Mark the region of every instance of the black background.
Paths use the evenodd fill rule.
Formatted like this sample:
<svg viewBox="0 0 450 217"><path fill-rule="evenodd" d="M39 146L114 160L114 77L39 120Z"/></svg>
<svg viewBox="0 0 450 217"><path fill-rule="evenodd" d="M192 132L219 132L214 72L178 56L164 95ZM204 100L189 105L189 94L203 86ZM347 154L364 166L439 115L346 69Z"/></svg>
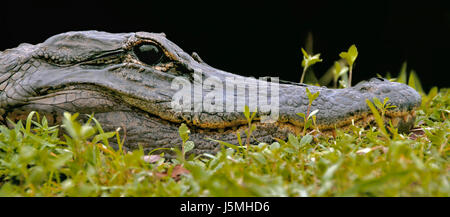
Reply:
<svg viewBox="0 0 450 217"><path fill-rule="evenodd" d="M408 68L416 70L426 90L433 86L448 87L450 68L449 58L450 44L450 1L328 1L318 0L287 2L265 2L261 1L249 2L211 1L207 2L139 1L128 0L103 2L77 1L66 3L56 2L8 3L3 6L0 14L1 36L0 50L14 47L23 42L35 44L43 41L52 35L67 31L96 29L111 32L133 32L138 31L165 32L167 37L189 53L195 51L209 64L217 68L239 74L251 76L276 76L282 79L298 82L301 75L301 50L308 32L312 32L314 37L314 53L321 53L324 61L314 66L315 73L319 78L338 58L339 53L348 49L351 44L356 44L359 54L354 71L354 83L380 74L385 75L387 71L396 77L403 61L408 61Z"/></svg>
<svg viewBox="0 0 450 217"><path fill-rule="evenodd" d="M425 213L431 216L442 216L442 213L446 213L445 208L449 201L448 197L436 198L428 197L424 198L412 197L393 197L389 198L373 197L324 197L320 198L314 197L305 198L297 197L255 197L251 198L239 197L160 197L134 198L129 197L115 198L108 197L98 198L76 198L70 197L60 198L50 197L46 198L28 197L0 198L0 201L3 207L7 207L11 210L18 210L22 213L31 215L60 216L69 213L75 216L87 216L86 214L98 216L247 216L320 216L324 215L329 216L360 216L369 213L375 216L387 216L387 214L395 216L415 216L412 214ZM269 202L271 209L267 212L228 212L224 214L217 209L210 215L205 212L180 212L181 204L188 202L195 203L200 203L215 204L215 207L223 205L226 202ZM16 205L18 209L14 209Z"/></svg>

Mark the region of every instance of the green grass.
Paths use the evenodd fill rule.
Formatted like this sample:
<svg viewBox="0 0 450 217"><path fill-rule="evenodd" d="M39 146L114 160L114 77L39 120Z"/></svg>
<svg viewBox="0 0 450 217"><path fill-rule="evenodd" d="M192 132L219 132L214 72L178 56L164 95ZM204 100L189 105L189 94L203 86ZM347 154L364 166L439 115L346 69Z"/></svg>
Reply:
<svg viewBox="0 0 450 217"><path fill-rule="evenodd" d="M286 141L248 146L244 144L229 144L222 142L223 150L215 155L184 156L196 145L189 141L189 130L185 127L180 127L180 132L184 145L176 144L180 148L171 150L177 153L178 158L170 160L158 155L145 155L143 151L124 152L121 148L122 144L117 132L104 132L94 118L83 125L76 121L77 115L65 114L63 125L65 134L63 138L58 137L59 126L48 126L47 121L32 112L25 123L19 122L11 129L0 125L0 196L446 196L450 196L449 170L450 104L450 89L432 89L428 95L423 95L422 107L417 111L416 129L409 134L390 134L386 135L375 126L367 130L355 127L349 132L337 131L336 138L293 135ZM107 138L116 140L120 147L118 151L109 146Z"/></svg>

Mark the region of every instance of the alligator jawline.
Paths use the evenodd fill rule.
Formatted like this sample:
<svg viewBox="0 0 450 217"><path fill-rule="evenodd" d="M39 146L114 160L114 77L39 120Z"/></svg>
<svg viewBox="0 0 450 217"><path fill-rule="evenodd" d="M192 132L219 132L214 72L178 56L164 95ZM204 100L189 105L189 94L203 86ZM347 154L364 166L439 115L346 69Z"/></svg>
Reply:
<svg viewBox="0 0 450 217"><path fill-rule="evenodd" d="M120 99L124 96L140 101L144 101L146 100L136 96L128 95L124 93L101 85L89 83L84 83L82 84L78 83L70 84L70 83L59 86L41 89L40 92L45 94L31 98L34 100L55 96L60 92L69 90L84 91L88 90L97 92L108 100L118 102L133 110L137 110L149 117L161 120L160 122L168 122L174 124L179 124L186 121L176 121L162 117L147 111ZM333 131L337 128L348 129L352 125L363 127L370 125L374 120L373 115L367 112L363 112L355 115L350 116L335 123L327 125L318 123L317 128L325 133ZM410 122L415 116L414 110L409 111L388 111L385 115L387 122L391 121L394 126L396 126L400 123ZM239 121L234 122L227 127L217 128L204 127L201 125L190 123L185 123L187 124L196 131L215 132L225 132L230 130L234 131L238 129L245 128L249 125L244 121ZM296 122L295 124L288 121L277 121L274 126L281 128L287 128L294 133L298 134L302 131L304 126L303 122ZM253 121L256 126L266 125L265 123L261 123L259 119L257 118ZM109 111L101 111L105 113Z"/></svg>

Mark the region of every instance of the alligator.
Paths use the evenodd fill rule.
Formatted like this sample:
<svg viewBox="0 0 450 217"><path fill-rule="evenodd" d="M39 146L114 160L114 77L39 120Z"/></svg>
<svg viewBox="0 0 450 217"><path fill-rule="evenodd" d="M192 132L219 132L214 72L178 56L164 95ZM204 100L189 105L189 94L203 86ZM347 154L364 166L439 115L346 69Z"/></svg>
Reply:
<svg viewBox="0 0 450 217"><path fill-rule="evenodd" d="M173 82L177 77L195 83L199 72L201 80L212 77L222 79L231 78L231 84L242 87L246 90L245 94L237 94L234 88L226 88L222 100L226 101L228 96L234 96L238 100L244 97L248 103L250 84L246 85L242 83L247 77L223 71L208 65L195 52L189 55L175 44L167 39L164 33L137 32L133 33L110 33L98 31L72 31L52 36L42 43L34 45L23 43L17 47L0 52L0 111L2 124L12 126L8 119L13 122L26 118L30 111L36 111L47 118L49 123L60 124L64 112L87 114L93 114L106 130L120 130L125 140L125 148L136 149L140 147L147 151L157 148L169 148L181 143L178 133L179 126L184 122L190 129L190 140L196 144L193 153L213 153L220 150L220 144L209 139L220 140L234 144L238 144L237 131L245 142L246 136L244 132L248 127L247 120L241 108L231 112L195 110L195 105L189 111L173 109L173 97L181 91L192 91L196 88L183 90L173 88ZM389 103L397 107L387 111L384 117L402 132L406 132L413 126L415 118L415 109L421 104L421 96L412 88L404 84L390 81L380 78L373 78L348 88L335 89L289 82L278 81L278 118L271 122L261 121L265 111L257 110L253 123L256 128L249 139L251 143L261 142L270 143L280 139L286 139L289 133L298 135L303 130L304 120L297 113L307 113L309 101L306 92L307 87L312 93L319 92L319 96L312 103L310 111L319 110L316 114L316 126L320 132L332 132L339 128L345 129L354 124L361 126L370 126L374 119L366 101L376 97L382 100L389 96ZM270 86L275 83L276 79L257 80ZM206 88L201 94L205 95L212 91ZM88 115L79 115L86 119ZM196 104L195 98L191 103Z"/></svg>

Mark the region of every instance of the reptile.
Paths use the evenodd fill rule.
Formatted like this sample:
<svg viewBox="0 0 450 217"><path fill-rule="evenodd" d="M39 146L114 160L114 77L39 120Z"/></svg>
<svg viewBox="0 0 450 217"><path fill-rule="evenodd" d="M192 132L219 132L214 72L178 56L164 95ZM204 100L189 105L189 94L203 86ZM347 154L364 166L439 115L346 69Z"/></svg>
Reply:
<svg viewBox="0 0 450 217"><path fill-rule="evenodd" d="M238 144L237 131L245 142L246 136L243 132L248 126L246 118L241 109L232 112L178 111L171 108L172 97L181 90L172 88L172 81L176 78L183 78L188 81L195 82L195 73L201 72L202 79L213 77L221 79L234 78L235 85L239 86L246 77L217 69L204 62L196 53L188 54L175 44L167 39L164 33L137 32L133 33L110 33L98 31L72 31L53 36L41 43L35 45L24 43L17 47L0 52L0 108L1 120L4 125L12 126L8 119L14 122L25 119L31 110L47 117L49 123L60 124L65 111L83 114L93 114L105 130L115 130L120 128L127 149L135 149L141 146L147 151L157 148L167 148L182 143L177 130L183 122L190 128L190 140L196 144L193 153L213 153L220 149L219 144L208 139L209 138L228 142L234 144ZM253 121L255 128L250 139L251 143L262 142L270 143L279 139L286 139L289 133L298 134L303 130L304 120L297 113L307 113L309 101L305 91L307 87L312 93L319 92L319 96L312 103L310 111L319 110L316 114L316 126L322 132L331 132L338 128L347 128L351 125L370 126L374 119L366 101L376 97L382 100L389 96L389 103L397 107L387 111L384 117L402 132L407 132L413 126L415 118L415 109L421 104L421 96L412 88L404 84L390 81L380 78L373 78L348 88L337 89L287 82L279 82L278 88L279 98L279 116L275 122L265 123L261 121L262 111L258 111ZM248 96L236 94L234 90L226 89L225 94L239 98ZM266 80L267 84L275 82ZM80 115L82 119L88 115ZM246 90L251 86L245 86Z"/></svg>

